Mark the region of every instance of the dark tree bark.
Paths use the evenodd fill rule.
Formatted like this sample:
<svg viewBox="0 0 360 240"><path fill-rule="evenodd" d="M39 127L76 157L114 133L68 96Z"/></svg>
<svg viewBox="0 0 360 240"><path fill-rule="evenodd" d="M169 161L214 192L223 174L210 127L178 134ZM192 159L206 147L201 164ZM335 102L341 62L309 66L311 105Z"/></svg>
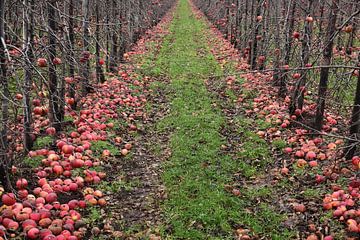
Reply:
<svg viewBox="0 0 360 240"><path fill-rule="evenodd" d="M248 44L247 32L248 28L248 0L245 0L244 15L244 21L242 34L241 47L242 48L244 49L243 54L244 59L246 57L246 53L245 49L247 48Z"/></svg>
<svg viewBox="0 0 360 240"><path fill-rule="evenodd" d="M117 68L116 70L117 63L116 65L117 60L117 56L118 56L117 52L118 48L117 43L118 45L118 35L117 37L118 26L117 21L118 23L118 15L117 4L116 0L112 0L112 17L113 21L111 21L114 25L112 30L112 34L111 39L112 37L111 48L110 57L109 70L112 72L116 72Z"/></svg>
<svg viewBox="0 0 360 240"><path fill-rule="evenodd" d="M292 35L294 31L295 14L296 6L296 1L292 0L290 10L290 12L287 19L287 24L286 39L284 49L284 53L285 53L283 61L283 65L289 65L291 54L293 40ZM279 78L280 87L279 88L279 95L282 99L286 96L287 90L287 71L283 69L282 68Z"/></svg>
<svg viewBox="0 0 360 240"><path fill-rule="evenodd" d="M97 1L96 0L95 6L96 24L95 36L96 46L95 44L96 50L96 75L97 81L102 83L105 81L105 77L101 66L100 63L100 21L99 4L101 4Z"/></svg>
<svg viewBox="0 0 360 240"><path fill-rule="evenodd" d="M106 35L106 60L105 58L106 71L109 72L110 70L110 57L109 52L110 44L109 44L111 37L109 24L110 22L110 16L109 12L111 11L106 11L106 21L105 19L106 25L106 29L105 27ZM109 0L106 0L106 4L108 7L109 3L110 5Z"/></svg>
<svg viewBox="0 0 360 240"><path fill-rule="evenodd" d="M231 25L230 20L230 0L226 0L225 3L225 18L227 18L227 24L225 30L226 37L225 38L229 40L231 38L229 38L231 34L231 31L229 25Z"/></svg>
<svg viewBox="0 0 360 240"><path fill-rule="evenodd" d="M339 0L332 0L331 8L329 13L327 30L326 31L326 38L325 45L323 53L323 57L322 66L329 66L331 62L333 45L334 41L334 37L336 32L336 25L337 15L339 10L338 8ZM322 131L324 112L328 85L328 81L329 73L330 68L325 67L321 69L320 75L320 79L318 88L318 92L317 107L315 119L314 129L318 131Z"/></svg>
<svg viewBox="0 0 360 240"><path fill-rule="evenodd" d="M279 15L280 2L278 1L274 1L274 3L275 23L278 22L278 24L276 24L275 33L275 40L274 38L275 44L276 46L280 46L280 22L278 21ZM281 71L280 70L280 48L278 52L277 50L275 53L274 70L273 78L273 82L275 86L280 86L280 84L279 80Z"/></svg>
<svg viewBox="0 0 360 240"><path fill-rule="evenodd" d="M266 3L264 3L263 14L263 18L262 29L263 27L262 35L262 39L259 45L259 56L264 56L265 60L264 61L260 61L259 64L258 69L260 70L264 70L266 66L267 49L268 50L265 45L269 44L268 32L269 32L270 21L271 19L270 14L268 10L269 6L266 5Z"/></svg>
<svg viewBox="0 0 360 240"><path fill-rule="evenodd" d="M304 101L305 86L307 78L307 70L303 70L301 74L301 77L297 83L291 101L289 110L291 115L294 114L295 110L298 109L302 110ZM311 40L312 30L312 23L305 20L304 31L304 36L302 42L302 67L307 66L305 65L309 63L310 57ZM313 7L313 0L309 0L307 8L305 12L305 17L309 16Z"/></svg>
<svg viewBox="0 0 360 240"><path fill-rule="evenodd" d="M254 12L256 1L257 0L252 0L251 2L250 19L250 24L249 26L250 32L248 40L248 50L247 63L250 64L251 64L252 56L252 52L251 54L252 49L252 45L253 45L252 41L254 37L255 34L253 29L255 24L256 24L256 20L254 16Z"/></svg>
<svg viewBox="0 0 360 240"><path fill-rule="evenodd" d="M9 100L10 96L8 82L7 74L6 49L4 22L5 18L5 0L0 0L0 70L1 92L1 103L2 107L1 111L0 142L0 180L6 190L10 190L11 187L8 174L9 167L11 164L9 163L10 159L8 157L8 141L7 139L8 131L7 131L9 119Z"/></svg>
<svg viewBox="0 0 360 240"><path fill-rule="evenodd" d="M74 51L75 40L74 27L74 0L69 0L68 7L68 34L67 39L68 53L67 53L69 65L69 77L70 77L74 80L75 76L75 69L76 63ZM72 109L76 110L77 106L77 101L75 91L76 93L76 87L74 81L69 84L69 97L74 99L74 104L72 105Z"/></svg>
<svg viewBox="0 0 360 240"><path fill-rule="evenodd" d="M90 54L89 50L90 44L89 20L89 0L83 0L82 4L83 18L83 52L86 56ZM87 56L86 59L83 59L82 70L82 96L85 96L89 91L91 87L90 86L90 80L89 82L90 74L90 62Z"/></svg>
<svg viewBox="0 0 360 240"><path fill-rule="evenodd" d="M321 39L323 35L323 23L324 13L326 1L319 1L321 2L320 11L319 19L318 24L318 39Z"/></svg>
<svg viewBox="0 0 360 240"><path fill-rule="evenodd" d="M255 26L252 42L250 53L250 65L252 70L256 69L257 64L256 59L257 59L258 43L258 36L262 23L261 21L257 21L256 18L256 17L261 15L261 0L257 0L256 9L256 14L255 19L251 20L254 22Z"/></svg>
<svg viewBox="0 0 360 240"><path fill-rule="evenodd" d="M24 97L24 147L26 152L32 149L33 145L32 132L32 117L31 100L32 76L32 65L34 61L33 51L34 33L34 19L33 14L35 10L35 0L24 0L24 6L23 18L24 16L23 31L24 35L23 38L24 44L23 49L25 61L25 76L23 89Z"/></svg>
<svg viewBox="0 0 360 240"><path fill-rule="evenodd" d="M357 80L357 84L354 101L350 124L349 135L350 140L347 143L347 145L344 151L346 159L351 159L354 155L357 149L358 142L360 141L360 135L359 137L360 127L360 74L358 74ZM359 53L358 60L358 66L360 66L360 55Z"/></svg>
<svg viewBox="0 0 360 240"><path fill-rule="evenodd" d="M49 65L48 69L49 73L49 116L50 121L53 126L57 131L57 132L61 130L61 124L62 120L61 111L60 97L58 89L58 79L56 71L56 66L53 62L56 57L56 51L57 39L56 35L57 29L56 10L55 6L56 0L47 0L48 22L48 51Z"/></svg>
<svg viewBox="0 0 360 240"><path fill-rule="evenodd" d="M239 50L241 50L241 33L242 35L241 29L242 21L243 9L241 5L241 0L237 0L236 3L236 12L235 29L235 38L234 47L238 49Z"/></svg>
<svg viewBox="0 0 360 240"><path fill-rule="evenodd" d="M117 60L118 62L122 62L124 61L123 56L126 51L126 42L125 33L123 30L123 26L128 18L129 18L130 14L130 12L128 16L127 10L130 8L127 8L127 1L123 1L121 5L120 3L120 9L119 13L116 13L119 15L120 21L117 21L117 31L119 31L118 42L119 40L118 47L118 53ZM127 31L130 32L130 30ZM130 39L127 40L130 41Z"/></svg>

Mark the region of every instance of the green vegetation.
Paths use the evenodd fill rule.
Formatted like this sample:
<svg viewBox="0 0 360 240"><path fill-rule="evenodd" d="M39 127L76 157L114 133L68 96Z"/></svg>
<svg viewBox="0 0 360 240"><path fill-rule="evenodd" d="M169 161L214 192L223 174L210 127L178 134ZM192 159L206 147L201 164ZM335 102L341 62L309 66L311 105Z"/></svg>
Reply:
<svg viewBox="0 0 360 240"><path fill-rule="evenodd" d="M220 75L222 71L206 45L207 28L204 22L195 18L186 0L181 0L176 12L175 17L170 29L171 33L166 38L155 65L151 61L145 63L152 67L149 73L156 76L167 76L172 81L167 85L157 82L152 85L153 90L162 88L166 90L171 110L169 114L154 127L157 132L172 132L169 144L172 153L170 158L164 165L163 180L168 190L168 197L163 206L165 213L166 224L170 229L163 227L162 233L166 239L233 239L235 226L244 226L267 239L290 239L294 237L293 233L281 227L281 222L285 220L286 216L280 213L271 205L264 202L254 208L254 200L258 197L265 198L273 195L270 187L251 187L239 190L245 192L240 196L236 196L226 191L226 185L233 183L233 175L239 171L246 177L253 177L260 176L265 173L265 167L272 159L268 148L268 144L251 130L254 124L253 120L242 117L236 118L235 125L242 142L242 150L234 158L221 152L221 146L225 144L225 140L219 132L226 123L225 118L222 114L215 96L208 92L204 83L211 75ZM236 95L231 92L227 92L231 100L235 100ZM257 209L252 212L246 209Z"/></svg>
<svg viewBox="0 0 360 240"><path fill-rule="evenodd" d="M251 177L255 174L258 175L264 172L266 166L273 161L271 154L266 141L258 136L253 129L256 124L254 120L250 119L240 116L234 120L234 123L238 132L241 137L240 140L242 143L242 150L238 153L238 157L240 162L241 168L245 177Z"/></svg>
<svg viewBox="0 0 360 240"><path fill-rule="evenodd" d="M102 218L101 213L99 207L92 207L89 209L89 213L85 220L86 223L89 224L93 224L98 221Z"/></svg>
<svg viewBox="0 0 360 240"><path fill-rule="evenodd" d="M220 112L220 109L212 107L213 100L205 87L204 82L209 75L220 73L220 69L213 57L209 52L204 43L204 23L196 20L192 14L186 1L182 1L178 9L177 14L171 27L171 34L166 38L156 65L161 67L161 74L166 74L171 78L171 83L168 87L171 93L168 97L171 101L171 113L156 126L158 131L174 130L170 140L170 146L172 150L172 156L165 166L163 178L168 189L169 197L164 206L166 217L174 230L168 238L203 239L227 239L232 235L232 222L236 222L240 217L240 202L239 198L234 197L224 191L224 185L232 179L230 173L235 172L236 166L228 156L221 155L220 148L224 141L219 134L220 127L224 124L224 119ZM169 57L178 61L168 61Z"/></svg>
<svg viewBox="0 0 360 240"><path fill-rule="evenodd" d="M109 150L112 156L115 156L120 154L120 152L119 148L107 141L94 141L91 146L91 150L93 150L96 157L100 157L105 149Z"/></svg>
<svg viewBox="0 0 360 240"><path fill-rule="evenodd" d="M37 156L30 158L31 157L27 157L24 159L24 163L28 166L32 168L35 168L40 166L41 164L41 160L45 157L41 156Z"/></svg>
<svg viewBox="0 0 360 240"><path fill-rule="evenodd" d="M74 120L74 118L70 115L65 115L64 118L64 122L73 122Z"/></svg>
<svg viewBox="0 0 360 240"><path fill-rule="evenodd" d="M323 194L324 194L321 190L321 189L316 188L312 189L314 188L310 188L306 189L303 193L303 195L305 198L314 199L318 198L322 198Z"/></svg>
<svg viewBox="0 0 360 240"><path fill-rule="evenodd" d="M110 192L114 193L118 192L122 189L124 189L126 191L131 191L134 186L136 186L137 183L133 182L125 182L124 180L120 179L109 182L107 181L102 181L98 187L101 191Z"/></svg>
<svg viewBox="0 0 360 240"><path fill-rule="evenodd" d="M51 136L42 136L37 138L34 144L34 149L40 149L49 147L53 142L53 137Z"/></svg>
<svg viewBox="0 0 360 240"><path fill-rule="evenodd" d="M272 141L272 145L277 149L280 150L284 149L287 145L286 141L281 139L277 139Z"/></svg>

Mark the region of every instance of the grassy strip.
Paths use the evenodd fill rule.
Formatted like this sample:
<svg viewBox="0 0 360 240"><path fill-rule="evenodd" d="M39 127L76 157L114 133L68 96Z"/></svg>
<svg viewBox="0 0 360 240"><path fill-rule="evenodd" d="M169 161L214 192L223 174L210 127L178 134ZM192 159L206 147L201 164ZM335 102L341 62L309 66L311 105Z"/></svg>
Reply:
<svg viewBox="0 0 360 240"><path fill-rule="evenodd" d="M269 204L265 202L258 205L256 212L252 212L247 209L253 205L256 197L266 197L271 195L271 190L265 187L258 189L254 188L245 190L241 197L237 197L225 191L225 186L233 181L233 174L240 171L247 177L264 173L259 171L271 160L267 144L251 132L248 119L239 119L239 134L243 136L242 140L246 141L244 147L236 161L231 156L221 153L221 146L226 142L219 132L226 122L216 101L215 97L208 92L204 83L210 75L223 73L221 69L207 47L206 40L207 29L206 24L192 15L190 7L186 0L181 0L171 27L171 34L166 38L153 70L153 75L166 75L172 80L168 86L158 82L154 84L154 88L166 88L169 95L171 110L170 114L156 125L157 131L172 131L170 146L172 154L169 160L164 166L163 179L168 191L168 199L164 204L164 208L168 227L164 235L168 239L234 239L234 227L244 226L263 236L267 236L273 239L290 239L292 234L280 228L280 224L284 220L284 216L275 212ZM262 159L255 164L245 162L245 158Z"/></svg>
<svg viewBox="0 0 360 240"><path fill-rule="evenodd" d="M171 78L170 88L171 112L165 119L158 123L157 127L161 132L172 128L173 132L170 141L170 146L172 153L170 160L165 164L163 178L168 191L168 199L164 204L166 219L172 230L166 234L168 239L230 239L232 235L232 223L238 221L240 207L238 198L232 196L224 191L224 185L229 182L231 177L228 173L233 172L235 167L230 158L219 153L220 147L224 142L219 133L221 127L225 121L218 108L213 106L213 101L204 84L204 80L213 73L219 73L220 69L206 47L204 35L204 24L196 19L191 13L190 7L186 1L181 1L176 13L171 29L171 33L166 39L156 64L165 73Z"/></svg>

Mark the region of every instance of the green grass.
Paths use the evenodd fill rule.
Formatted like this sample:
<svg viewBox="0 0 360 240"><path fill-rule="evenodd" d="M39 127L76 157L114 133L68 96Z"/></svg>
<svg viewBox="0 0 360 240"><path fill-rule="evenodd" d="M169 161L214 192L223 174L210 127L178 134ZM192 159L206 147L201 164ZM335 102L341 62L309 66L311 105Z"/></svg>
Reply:
<svg viewBox="0 0 360 240"><path fill-rule="evenodd" d="M286 219L285 215L278 213L271 204L264 202L255 207L252 200L256 197L266 197L272 195L272 190L267 187L245 189L246 193L239 198L225 191L225 185L232 183L234 174L240 171L247 177L260 175L264 173L266 165L272 160L266 141L258 137L251 129L252 120L242 117L237 120L238 132L243 142L242 150L234 161L231 156L221 152L221 145L226 144L225 140L219 132L226 122L220 108L213 105L218 101L215 96L208 92L204 83L211 75L220 75L222 70L208 49L206 37L209 31L204 22L194 17L186 0L181 0L170 28L170 33L166 38L156 62L145 62L149 66L153 66L151 74L158 76L167 76L172 81L167 85L158 82L151 85L154 91L159 88L166 88L167 98L170 102L171 111L165 118L156 124L155 128L157 132L171 132L169 144L172 153L170 159L163 166L164 173L162 177L167 189L168 197L163 206L166 222L163 226L171 226L162 230L165 239L233 239L235 226L243 225L267 239L290 239L294 237L293 232L280 228L281 222ZM235 100L237 95L227 92L231 100ZM256 209L254 212L248 211L249 208Z"/></svg>
<svg viewBox="0 0 360 240"><path fill-rule="evenodd" d="M236 222L240 217L240 200L224 191L224 185L231 180L231 174L236 168L228 156L220 154L220 147L224 142L219 133L220 127L226 122L219 109L212 107L213 100L203 83L210 75L222 72L213 57L209 52L205 43L204 32L205 23L195 20L186 1L181 1L171 28L171 34L165 39L164 44L156 64L157 68L157 74L167 74L171 80L171 84L167 86L172 94L168 96L171 101L171 113L157 125L157 131L173 130L170 141L172 155L169 161L165 164L163 178L168 191L168 199L163 205L168 222L172 227L172 232L166 236L170 239L230 239L232 235L232 222ZM209 167L203 168L202 163L207 163ZM206 53L199 56L198 50ZM176 64L168 59L177 59Z"/></svg>
<svg viewBox="0 0 360 240"><path fill-rule="evenodd" d="M89 209L89 213L87 217L85 218L85 222L88 224L93 224L101 219L102 217L100 209L98 207L94 207L94 206Z"/></svg>
<svg viewBox="0 0 360 240"><path fill-rule="evenodd" d="M91 149L96 157L100 157L105 149L109 150L112 156L115 156L120 154L120 152L119 148L110 143L111 142L105 141L94 141L93 143L92 141Z"/></svg>
<svg viewBox="0 0 360 240"><path fill-rule="evenodd" d="M26 165L33 168L39 167L41 164L41 162L44 157L42 156L37 156L33 157L27 157L23 160Z"/></svg>
<svg viewBox="0 0 360 240"><path fill-rule="evenodd" d="M277 139L272 141L272 145L277 149L280 150L284 149L287 145L286 141L281 139Z"/></svg>
<svg viewBox="0 0 360 240"><path fill-rule="evenodd" d="M106 181L101 182L97 189L108 192L116 193L122 190L122 189L126 191L131 191L132 189L140 184L136 181L126 182L127 181L120 179L115 180L110 182Z"/></svg>
<svg viewBox="0 0 360 240"><path fill-rule="evenodd" d="M306 198L312 199L317 198L323 198L321 197L325 194L320 190L322 189L317 189L310 188L306 189L303 193L303 196Z"/></svg>
<svg viewBox="0 0 360 240"><path fill-rule="evenodd" d="M49 147L53 142L53 140L54 140L52 136L42 136L37 138L34 144L34 149L40 149Z"/></svg>
<svg viewBox="0 0 360 240"><path fill-rule="evenodd" d="M240 116L234 119L234 123L236 126L237 131L240 136L240 140L242 145L241 149L238 153L237 157L239 158L240 164L240 169L244 177L248 178L263 174L266 169L266 167L274 161L272 157L266 141L258 136L254 128L256 126L256 122L252 119L250 119Z"/></svg>

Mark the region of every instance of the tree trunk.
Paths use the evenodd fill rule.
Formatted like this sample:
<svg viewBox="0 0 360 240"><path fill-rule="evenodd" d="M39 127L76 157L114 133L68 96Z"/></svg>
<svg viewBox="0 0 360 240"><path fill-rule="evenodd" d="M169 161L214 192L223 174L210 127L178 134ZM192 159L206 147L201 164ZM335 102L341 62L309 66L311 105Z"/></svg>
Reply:
<svg viewBox="0 0 360 240"><path fill-rule="evenodd" d="M112 19L113 19L112 23L114 23L113 29L112 30L112 34L111 38L112 38L111 46L110 61L109 68L111 72L116 72L117 68L116 70L117 63L116 65L117 57L117 38L118 40L117 34L118 28L118 24L116 24L118 20L116 19L118 18L117 11L117 5L115 0L113 0L112 3Z"/></svg>
<svg viewBox="0 0 360 240"><path fill-rule="evenodd" d="M294 29L295 16L296 5L296 1L292 0L290 12L287 19L287 23L286 40L284 48L285 56L284 55L283 65L289 65L291 53L292 45L292 36ZM279 92L279 96L283 98L286 96L287 90L287 71L283 69L282 68L279 81L280 85Z"/></svg>
<svg viewBox="0 0 360 240"><path fill-rule="evenodd" d="M322 66L329 66L331 62L333 45L334 41L334 37L336 32L336 24L338 9L339 0L332 0L332 3L328 19L328 24L326 32L326 38L325 45L323 53L323 57ZM320 80L318 90L317 109L315 119L315 124L314 126L315 130L320 131L322 130L324 113L326 97L328 84L329 68L325 67L321 69L320 76Z"/></svg>
<svg viewBox="0 0 360 240"><path fill-rule="evenodd" d="M249 45L248 52L248 56L247 63L250 64L251 64L252 56L252 52L251 54L252 48L252 44L253 46L252 40L254 35L253 26L254 28L254 23L256 23L254 16L254 12L255 4L256 0L252 0L251 2L250 19L250 25L249 27L250 31L248 45Z"/></svg>
<svg viewBox="0 0 360 240"><path fill-rule="evenodd" d="M106 58L105 62L106 64L106 71L109 72L110 70L110 61L109 52L110 44L109 44L111 37L109 23L110 23L109 19L110 19L109 11L106 11L106 28L105 26L106 32ZM110 5L109 0L106 0L106 6Z"/></svg>
<svg viewBox="0 0 360 240"><path fill-rule="evenodd" d="M68 43L68 53L69 71L69 75L73 80L73 82L69 84L69 97L74 99L74 104L70 107L72 107L72 109L76 110L77 106L77 100L75 92L76 92L76 87L74 82L75 74L75 67L76 63L74 53L75 38L74 29L74 0L69 0L68 7L68 37L67 35Z"/></svg>
<svg viewBox="0 0 360 240"><path fill-rule="evenodd" d="M241 31L242 17L243 13L241 5L241 1L239 0L237 0L236 3L236 16L235 29L236 27L235 34L235 42L234 47L238 49L239 50L241 50L241 36L242 32Z"/></svg>
<svg viewBox="0 0 360 240"><path fill-rule="evenodd" d="M323 33L323 23L324 13L326 1L319 1L322 3L320 7L320 14L318 24L318 39L322 39Z"/></svg>
<svg viewBox="0 0 360 240"><path fill-rule="evenodd" d="M360 130L360 74L358 74L357 79L357 86L355 94L354 102L351 119L350 123L349 136L350 139L347 143L347 145L344 151L346 159L351 159L354 155L356 151L360 138L359 134ZM360 54L358 57L358 66L360 66Z"/></svg>
<svg viewBox="0 0 360 240"><path fill-rule="evenodd" d="M270 21L271 19L269 9L268 11L269 6L266 5L266 2L263 9L263 18L262 29L263 27L262 34L262 39L259 45L259 56L264 56L265 61L260 61L259 64L258 69L260 70L264 70L266 67L266 63L267 51L266 47L264 47L268 45L270 40L268 36L267 36L269 31Z"/></svg>
<svg viewBox="0 0 360 240"><path fill-rule="evenodd" d="M83 18L83 52L86 53L85 55L91 54L89 52L90 41L89 24L89 0L83 0L82 4ZM83 60L82 73L82 96L84 96L89 92L90 88L90 80L89 82L90 74L90 62L87 58Z"/></svg>
<svg viewBox="0 0 360 240"><path fill-rule="evenodd" d="M7 74L6 57L6 50L5 33L4 26L5 0L0 0L0 67L1 89L1 102L2 108L1 113L0 142L1 140L0 147L0 180L6 190L10 190L11 187L8 174L10 165L8 155L8 142L7 137L8 133L7 128L8 128L9 112L8 107L9 109L9 99L10 95L9 90Z"/></svg>
<svg viewBox="0 0 360 240"><path fill-rule="evenodd" d="M102 67L100 64L100 35L100 21L99 6L100 2L96 1L95 6L96 24L95 36L96 46L96 74L97 82L101 82L102 84L105 80L105 77L103 72Z"/></svg>
<svg viewBox="0 0 360 240"><path fill-rule="evenodd" d="M49 47L48 45L49 65L48 69L49 73L49 119L54 128L58 131L62 130L61 129L61 121L62 123L61 115L61 111L59 103L60 99L58 88L58 82L56 70L56 65L53 63L56 56L56 52L57 36L56 38L57 26L55 17L56 15L56 10L55 6L56 0L48 0L47 4L48 16L48 39Z"/></svg>
<svg viewBox="0 0 360 240"><path fill-rule="evenodd" d="M126 10L130 8L127 8L126 1L123 1L121 5L120 6L120 13L116 13L119 14L120 21L117 22L117 28L120 34L119 33L118 54L117 60L120 62L122 62L124 61L123 56L126 51L126 42L125 35L126 35L122 29L124 27L122 27L127 18L127 14Z"/></svg>
<svg viewBox="0 0 360 240"><path fill-rule="evenodd" d="M289 110L291 115L294 114L295 110L298 109L302 110L304 101L305 86L307 78L307 71L309 70L303 70L301 74L301 77L297 83L294 92L293 97L292 97ZM304 30L304 35L302 43L302 67L306 67L304 66L309 63L310 57L311 40L312 30L312 23L307 21L305 21ZM305 12L305 17L309 16L313 7L313 0L309 0L308 2L308 6Z"/></svg>
<svg viewBox="0 0 360 240"><path fill-rule="evenodd" d="M244 49L243 54L244 59L246 57L246 53L245 49L247 48L248 44L247 32L248 18L248 0L245 0L245 5L244 14L245 12L244 21L242 34L241 49L242 47Z"/></svg>
<svg viewBox="0 0 360 240"><path fill-rule="evenodd" d="M33 147L32 130L32 120L31 99L32 77L32 65L34 61L33 51L34 29L34 20L33 13L35 9L35 0L24 0L23 5L24 9L23 14L23 49L25 60L25 75L23 91L24 95L23 104L24 102L24 147L26 152L30 151Z"/></svg>
<svg viewBox="0 0 360 240"><path fill-rule="evenodd" d="M274 1L275 7L274 5L275 11L275 19L274 23L276 24L275 33L275 44L276 46L280 46L280 23L277 19L279 18L279 12L280 2L278 1ZM275 54L274 69L273 80L274 86L280 86L279 78L280 78L280 49L278 49L279 51L276 51Z"/></svg>
<svg viewBox="0 0 360 240"><path fill-rule="evenodd" d="M253 36L251 51L251 62L250 60L251 70L252 70L256 69L257 63L256 58L257 60L258 42L258 36L260 28L263 22L255 20L259 16L261 15L261 0L257 0L256 11L256 15L252 21L254 22L255 26L255 28Z"/></svg>

